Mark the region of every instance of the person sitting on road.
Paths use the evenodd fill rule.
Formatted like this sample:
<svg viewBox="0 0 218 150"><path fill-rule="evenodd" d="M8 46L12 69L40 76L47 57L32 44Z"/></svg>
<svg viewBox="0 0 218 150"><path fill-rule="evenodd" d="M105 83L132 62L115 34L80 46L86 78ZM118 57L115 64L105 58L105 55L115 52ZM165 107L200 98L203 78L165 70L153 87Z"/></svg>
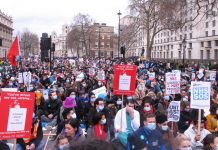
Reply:
<svg viewBox="0 0 218 150"><path fill-rule="evenodd" d="M56 150L69 150L69 142L66 136L60 135L59 135L57 139Z"/></svg>

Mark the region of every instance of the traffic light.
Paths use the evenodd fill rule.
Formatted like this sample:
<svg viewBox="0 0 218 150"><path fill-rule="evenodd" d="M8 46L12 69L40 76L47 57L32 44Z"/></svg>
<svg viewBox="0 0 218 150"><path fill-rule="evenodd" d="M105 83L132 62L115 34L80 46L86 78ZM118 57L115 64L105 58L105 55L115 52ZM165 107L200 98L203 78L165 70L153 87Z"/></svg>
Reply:
<svg viewBox="0 0 218 150"><path fill-rule="evenodd" d="M51 49L54 53L55 49L55 43L52 43L52 48Z"/></svg>
<svg viewBox="0 0 218 150"><path fill-rule="evenodd" d="M121 54L125 55L125 49L126 51L125 46L123 46L119 49L121 50Z"/></svg>
<svg viewBox="0 0 218 150"><path fill-rule="evenodd" d="M2 39L0 39L0 46L2 46Z"/></svg>

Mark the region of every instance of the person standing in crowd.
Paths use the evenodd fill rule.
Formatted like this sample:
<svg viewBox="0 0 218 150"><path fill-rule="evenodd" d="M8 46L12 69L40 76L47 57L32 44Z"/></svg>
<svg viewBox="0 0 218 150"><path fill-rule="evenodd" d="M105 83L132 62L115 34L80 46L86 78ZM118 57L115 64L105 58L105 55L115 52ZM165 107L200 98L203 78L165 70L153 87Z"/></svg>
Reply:
<svg viewBox="0 0 218 150"><path fill-rule="evenodd" d="M127 149L129 150L133 150L137 145L130 139L137 139L143 143L149 149L166 150L162 137L162 136L158 130L156 128L156 121L155 114L146 114L143 116L144 126L145 127L142 127L137 130L131 134L129 135L128 140Z"/></svg>
<svg viewBox="0 0 218 150"><path fill-rule="evenodd" d="M61 105L61 103L59 99L58 101L57 95L55 91L51 91L49 101L48 99L45 103L43 115L41 116L41 120L48 123L47 127L50 128L51 128L57 125L57 120L59 113Z"/></svg>
<svg viewBox="0 0 218 150"><path fill-rule="evenodd" d="M200 129L200 133L198 133L198 121L196 120L192 121L192 122L189 127L184 133L184 135L185 135L189 138L191 139L191 145L193 149L198 148L202 148L203 146L203 144L202 143L204 138L209 134L211 133L206 129L205 129L204 125L205 121L203 118L201 121Z"/></svg>
<svg viewBox="0 0 218 150"><path fill-rule="evenodd" d="M129 134L132 133L138 129L140 125L140 116L138 111L134 110L134 100L132 99L126 99L124 103L125 107L118 111L115 117L114 122L114 126L116 134L115 136L124 147L126 147L127 143L127 139Z"/></svg>

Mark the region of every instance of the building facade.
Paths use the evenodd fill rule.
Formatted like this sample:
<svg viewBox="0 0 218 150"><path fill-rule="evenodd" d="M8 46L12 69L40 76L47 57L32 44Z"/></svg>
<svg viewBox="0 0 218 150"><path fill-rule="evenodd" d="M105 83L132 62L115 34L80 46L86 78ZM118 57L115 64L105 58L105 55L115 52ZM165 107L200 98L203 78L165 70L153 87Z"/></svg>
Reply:
<svg viewBox="0 0 218 150"><path fill-rule="evenodd" d="M218 59L218 20L217 11L218 10L214 9L211 15L207 14L206 15L202 14L199 15L195 21L188 23L182 28L176 31L173 31L165 30L159 33L155 36L153 48L151 57L154 59L168 59L174 60L172 59L178 60L176 59L183 60L195 60L204 61L213 60L217 61ZM188 13L186 17L187 18L195 17L194 16L196 12L193 11L193 13ZM185 45L181 42L185 39L186 43ZM207 9L206 7L205 10Z"/></svg>
<svg viewBox="0 0 218 150"><path fill-rule="evenodd" d="M0 44L0 58L4 58L9 50L12 42L13 28L13 22L12 17L7 15L0 10L0 38L2 41L2 47Z"/></svg>

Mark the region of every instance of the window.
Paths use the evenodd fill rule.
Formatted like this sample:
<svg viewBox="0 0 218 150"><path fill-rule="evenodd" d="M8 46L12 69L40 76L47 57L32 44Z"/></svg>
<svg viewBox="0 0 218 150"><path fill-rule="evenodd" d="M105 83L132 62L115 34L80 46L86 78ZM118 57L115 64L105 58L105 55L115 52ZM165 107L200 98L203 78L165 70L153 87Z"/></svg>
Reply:
<svg viewBox="0 0 218 150"><path fill-rule="evenodd" d="M173 49L173 45L171 45L171 49Z"/></svg>
<svg viewBox="0 0 218 150"><path fill-rule="evenodd" d="M209 48L210 46L211 48L211 41L208 41L207 43Z"/></svg>
<svg viewBox="0 0 218 150"><path fill-rule="evenodd" d="M95 48L98 48L98 42L95 42Z"/></svg>
<svg viewBox="0 0 218 150"><path fill-rule="evenodd" d="M164 53L164 60L165 58L165 51Z"/></svg>
<svg viewBox="0 0 218 150"><path fill-rule="evenodd" d="M182 40L182 35L180 35L180 40Z"/></svg>
<svg viewBox="0 0 218 150"><path fill-rule="evenodd" d="M210 59L210 50L207 50L207 59Z"/></svg>
<svg viewBox="0 0 218 150"><path fill-rule="evenodd" d="M167 60L169 57L169 52L167 50Z"/></svg>
<svg viewBox="0 0 218 150"><path fill-rule="evenodd" d="M173 58L173 51L171 51L171 58Z"/></svg>
<svg viewBox="0 0 218 150"><path fill-rule="evenodd" d="M203 61L203 57L204 51L202 50L201 49L200 57Z"/></svg>
<svg viewBox="0 0 218 150"><path fill-rule="evenodd" d="M107 39L109 40L110 39L110 35L107 35Z"/></svg>
<svg viewBox="0 0 218 150"><path fill-rule="evenodd" d="M187 31L187 26L185 26L185 31Z"/></svg>
<svg viewBox="0 0 218 150"><path fill-rule="evenodd" d="M104 48L104 42L101 42L101 48Z"/></svg>
<svg viewBox="0 0 218 150"><path fill-rule="evenodd" d="M215 36L216 35L215 30L212 30L212 35Z"/></svg>
<svg viewBox="0 0 218 150"><path fill-rule="evenodd" d="M212 25L214 28L216 25L216 20L213 20Z"/></svg>
<svg viewBox="0 0 218 150"><path fill-rule="evenodd" d="M204 42L201 42L201 47L204 47Z"/></svg>
<svg viewBox="0 0 218 150"><path fill-rule="evenodd" d="M208 37L208 31L205 31L205 36Z"/></svg>
<svg viewBox="0 0 218 150"><path fill-rule="evenodd" d="M189 34L190 38L191 40L192 38L192 33Z"/></svg>
<svg viewBox="0 0 218 150"><path fill-rule="evenodd" d="M175 37L175 42L177 39L177 37Z"/></svg>
<svg viewBox="0 0 218 150"><path fill-rule="evenodd" d="M179 51L178 56L180 60L181 58L181 51Z"/></svg>
<svg viewBox="0 0 218 150"><path fill-rule="evenodd" d="M214 58L217 59L218 59L218 49L215 49L214 52Z"/></svg>
<svg viewBox="0 0 218 150"><path fill-rule="evenodd" d="M218 46L218 40L215 40L215 46Z"/></svg>
<svg viewBox="0 0 218 150"><path fill-rule="evenodd" d="M110 43L107 43L107 48L110 48Z"/></svg>
<svg viewBox="0 0 218 150"><path fill-rule="evenodd" d="M191 59L191 51L189 51L188 54L188 59Z"/></svg>
<svg viewBox="0 0 218 150"><path fill-rule="evenodd" d="M192 25L190 25L190 30L192 30Z"/></svg>
<svg viewBox="0 0 218 150"><path fill-rule="evenodd" d="M192 43L189 43L189 47L191 50L192 46Z"/></svg>
<svg viewBox="0 0 218 150"><path fill-rule="evenodd" d="M160 58L162 58L162 52L160 52Z"/></svg>
<svg viewBox="0 0 218 150"><path fill-rule="evenodd" d="M179 44L180 51L182 48L182 44Z"/></svg>
<svg viewBox="0 0 218 150"><path fill-rule="evenodd" d="M104 52L100 52L101 57L104 57Z"/></svg>
<svg viewBox="0 0 218 150"><path fill-rule="evenodd" d="M186 35L185 33L184 38L187 39L187 34Z"/></svg>
<svg viewBox="0 0 218 150"><path fill-rule="evenodd" d="M206 28L208 28L209 27L209 23L207 21L205 24Z"/></svg>

